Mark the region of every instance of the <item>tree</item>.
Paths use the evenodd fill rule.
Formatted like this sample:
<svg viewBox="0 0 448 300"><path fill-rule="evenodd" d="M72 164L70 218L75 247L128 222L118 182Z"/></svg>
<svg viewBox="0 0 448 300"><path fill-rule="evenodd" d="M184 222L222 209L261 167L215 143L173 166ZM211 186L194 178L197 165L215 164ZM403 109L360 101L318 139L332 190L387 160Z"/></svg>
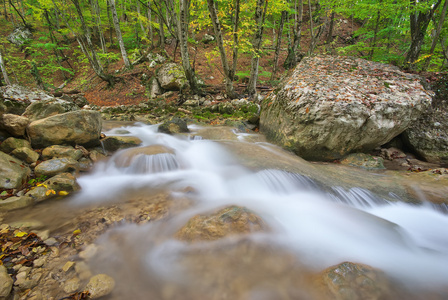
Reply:
<svg viewBox="0 0 448 300"><path fill-rule="evenodd" d="M116 34L119 44L121 53L125 66L127 69L131 68L131 65L129 61L122 36L120 25L115 4L115 0L109 0L111 12L112 12L112 17L115 30Z"/></svg>
<svg viewBox="0 0 448 300"><path fill-rule="evenodd" d="M303 18L303 0L299 0L299 2L297 5L297 0L294 0L294 6L293 10L294 12L293 16L294 20L293 19L292 34L292 41L289 37L288 44L288 54L285 60L283 65L285 69L289 69L294 67L298 61L297 53L300 46L301 33ZM298 16L297 12L298 9Z"/></svg>
<svg viewBox="0 0 448 300"><path fill-rule="evenodd" d="M5 65L3 59L1 49L0 51L0 67L2 72L3 78L5 82L6 85L11 85L11 83L8 76Z"/></svg>

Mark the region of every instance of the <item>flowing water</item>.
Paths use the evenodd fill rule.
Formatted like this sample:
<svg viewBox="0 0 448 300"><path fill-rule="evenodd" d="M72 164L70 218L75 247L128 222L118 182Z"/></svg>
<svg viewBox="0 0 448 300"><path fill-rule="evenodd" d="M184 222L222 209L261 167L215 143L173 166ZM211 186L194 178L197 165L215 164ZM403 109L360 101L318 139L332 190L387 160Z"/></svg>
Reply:
<svg viewBox="0 0 448 300"><path fill-rule="evenodd" d="M116 203L131 194L150 194L154 191L168 191L173 201L189 199L191 205L169 218L140 225L125 222L102 235L96 242L102 249L89 263L96 272L105 272L116 279L117 286L111 297L117 299L246 299L332 299L311 287L309 275L346 261L365 264L382 270L409 295L424 300L424 292L448 290L448 216L444 205L417 204L386 174L328 165L308 163L263 141L262 135L239 134L228 129L221 130L191 126L191 136L175 137L157 132L157 125L138 124L110 130L106 135L137 135L143 142L141 149L121 150L105 162L97 164L93 172L78 179L83 190L68 202L71 207L94 203ZM173 235L194 215L210 212L229 205L244 206L263 218L271 230L211 242L189 243L176 240ZM347 179L350 175L356 181L347 185Z"/></svg>

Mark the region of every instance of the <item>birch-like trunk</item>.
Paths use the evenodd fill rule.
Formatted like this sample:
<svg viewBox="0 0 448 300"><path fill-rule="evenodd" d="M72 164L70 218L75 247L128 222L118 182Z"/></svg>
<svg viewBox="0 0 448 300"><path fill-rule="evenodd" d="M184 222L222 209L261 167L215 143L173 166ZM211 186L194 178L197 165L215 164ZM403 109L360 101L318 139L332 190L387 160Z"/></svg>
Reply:
<svg viewBox="0 0 448 300"><path fill-rule="evenodd" d="M247 91L251 97L256 94L256 86L258 78L259 66L260 50L262 41L262 37L264 28L264 23L267 10L268 0L257 0L257 4L255 13L256 29L253 41L254 53L252 57L251 64L251 71L249 80L247 88Z"/></svg>
<svg viewBox="0 0 448 300"><path fill-rule="evenodd" d="M235 14L233 22L233 52L232 59L233 63L230 75L231 78L234 79L236 71L237 66L238 54L238 48L239 44L238 33L239 18L240 10L240 0L235 0Z"/></svg>
<svg viewBox="0 0 448 300"><path fill-rule="evenodd" d="M288 53L287 57L284 62L284 68L287 69L293 68L298 62L297 55L300 45L301 33L303 18L303 0L299 0L299 4L297 6L297 0L295 0L294 5L294 11L298 11L298 15L294 13L294 25L292 29L292 42L290 38L288 45Z"/></svg>
<svg viewBox="0 0 448 300"><path fill-rule="evenodd" d="M0 66L4 80L6 85L11 85L11 83L8 76L5 65L4 64L4 63L1 51L0 52Z"/></svg>
<svg viewBox="0 0 448 300"><path fill-rule="evenodd" d="M428 58L426 59L424 69L426 70L428 67L430 63L432 55L433 54L439 38L443 24L444 23L447 12L448 6L448 0L445 0L444 4L439 21L438 22L437 28L434 35L431 46Z"/></svg>
<svg viewBox="0 0 448 300"><path fill-rule="evenodd" d="M124 44L121 31L118 17L115 5L115 0L109 0L110 4L110 7L112 14L113 23L115 28L116 34L119 44L122 57L126 68L128 69L131 67Z"/></svg>
<svg viewBox="0 0 448 300"><path fill-rule="evenodd" d="M287 11L282 11L281 15L281 19L280 21L278 34L275 49L274 60L274 64L272 73L271 78L271 82L275 77L276 73L278 69L278 64L280 49L282 38L283 31L284 27L284 24L288 14Z"/></svg>
<svg viewBox="0 0 448 300"><path fill-rule="evenodd" d="M236 96L233 85L233 80L230 68L228 62L224 45L222 32L220 22L218 17L216 8L214 0L207 0L208 8L210 13L211 19L213 26L215 35L217 40L218 48L220 52L221 62L223 67L225 78L227 96L233 99Z"/></svg>

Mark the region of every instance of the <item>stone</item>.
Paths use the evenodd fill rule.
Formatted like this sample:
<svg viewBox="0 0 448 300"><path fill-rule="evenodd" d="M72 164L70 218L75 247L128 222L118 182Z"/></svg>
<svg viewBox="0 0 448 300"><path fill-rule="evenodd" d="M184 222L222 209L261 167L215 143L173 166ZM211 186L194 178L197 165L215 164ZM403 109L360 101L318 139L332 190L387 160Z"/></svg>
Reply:
<svg viewBox="0 0 448 300"><path fill-rule="evenodd" d="M204 35L201 41L203 42L201 43L208 44L215 41L215 37L212 35L208 34L204 34Z"/></svg>
<svg viewBox="0 0 448 300"><path fill-rule="evenodd" d="M83 111L75 111L56 115L35 121L30 123L27 129L27 132L33 146L39 148L47 147L53 145L80 145L88 147L98 145L101 132L101 112L81 110Z"/></svg>
<svg viewBox="0 0 448 300"><path fill-rule="evenodd" d="M238 235L261 231L267 231L268 227L262 219L250 210L244 207L234 206L224 208L220 209L210 214L197 215L190 219L175 235L177 239L190 242L211 241L234 235Z"/></svg>
<svg viewBox="0 0 448 300"><path fill-rule="evenodd" d="M89 281L85 289L86 290L90 292L90 298L92 299L96 299L109 295L113 290L115 286L115 280L111 277L105 274L99 274L94 276L93 276Z"/></svg>
<svg viewBox="0 0 448 300"><path fill-rule="evenodd" d="M77 161L70 158L55 158L50 160L44 161L35 167L34 171L36 176L44 176L51 177L61 173L77 171Z"/></svg>
<svg viewBox="0 0 448 300"><path fill-rule="evenodd" d="M385 159L392 160L397 159L406 158L406 154L397 148L391 147L386 149L385 148L381 149L381 154Z"/></svg>
<svg viewBox="0 0 448 300"><path fill-rule="evenodd" d="M18 148L26 147L31 149L31 145L30 144L27 140L15 138L13 137L8 137L0 146L0 151L2 151L6 153L10 153L14 150Z"/></svg>
<svg viewBox="0 0 448 300"><path fill-rule="evenodd" d="M0 94L2 94L5 99L4 104L10 109L7 109L8 113L21 114L25 111L26 107L30 106L30 102L52 99L55 97L48 95L45 91L35 88L31 88L14 84L12 85L8 85L0 88Z"/></svg>
<svg viewBox="0 0 448 300"><path fill-rule="evenodd" d="M25 135L25 131L27 126L30 122L30 120L26 117L21 116L13 114L4 114L0 116L0 127L5 130L13 136L20 137Z"/></svg>
<svg viewBox="0 0 448 300"><path fill-rule="evenodd" d="M75 266L75 271L79 278L84 281L92 277L92 274L90 269L87 264L83 261L79 261L81 262L77 262Z"/></svg>
<svg viewBox="0 0 448 300"><path fill-rule="evenodd" d="M383 162L383 158L369 155L370 154L358 153L354 153L348 155L341 160L341 164L346 165L357 167L358 167L369 170L378 169L385 169Z"/></svg>
<svg viewBox="0 0 448 300"><path fill-rule="evenodd" d="M184 89L189 86L188 81L186 77L182 67L174 63L166 63L159 68L157 72L157 79L161 87L166 90L175 91Z"/></svg>
<svg viewBox="0 0 448 300"><path fill-rule="evenodd" d="M71 146L53 145L42 150L42 158L44 159L59 158L70 158L74 160L78 160L83 156L83 152L82 151Z"/></svg>
<svg viewBox="0 0 448 300"><path fill-rule="evenodd" d="M56 175L45 181L44 181L42 185L35 187L26 193L25 196L31 198L34 202L38 202L53 198L54 197L63 195L67 195L72 192L80 189L75 177L70 173L62 173L57 175Z"/></svg>
<svg viewBox="0 0 448 300"><path fill-rule="evenodd" d="M168 147L163 145L149 145L151 146L140 147L128 149L122 151L113 157L113 160L116 166L122 168L131 166L131 164L137 157L145 155L145 156L149 156L161 154L175 154L174 149Z"/></svg>
<svg viewBox="0 0 448 300"><path fill-rule="evenodd" d="M187 126L187 124L185 120L175 117L170 120L165 122L158 127L158 132L160 132L170 134L186 133L190 132Z"/></svg>
<svg viewBox="0 0 448 300"><path fill-rule="evenodd" d="M26 166L20 160L5 153L0 152L0 188L5 189L18 189L22 187L22 185L26 183L31 172L31 170Z"/></svg>
<svg viewBox="0 0 448 300"><path fill-rule="evenodd" d="M424 89L419 76L402 72L393 66L351 57L323 56L304 58L289 77L268 97L262 101L260 117L260 130L270 140L308 160L335 160L354 152L368 152L388 142L408 128L431 103L433 93Z"/></svg>
<svg viewBox="0 0 448 300"><path fill-rule="evenodd" d="M18 148L12 151L11 154L12 155L21 160L29 164L36 163L39 158L39 154L27 147L20 147L22 148Z"/></svg>
<svg viewBox="0 0 448 300"><path fill-rule="evenodd" d="M0 265L0 299L4 299L7 298L11 291L13 286L13 280L11 277L7 272L6 266Z"/></svg>
<svg viewBox="0 0 448 300"><path fill-rule="evenodd" d="M82 157L78 162L78 164L77 169L81 172L87 172L91 170L93 166L94 165L92 160L89 158Z"/></svg>
<svg viewBox="0 0 448 300"><path fill-rule="evenodd" d="M128 136L107 136L107 137L103 139L100 141L104 149L109 152L114 152L120 149L135 147L139 146L142 142L138 137Z"/></svg>
<svg viewBox="0 0 448 300"><path fill-rule="evenodd" d="M73 269L74 269L75 263L76 262L69 261L67 262L66 262L62 268L62 271L66 273Z"/></svg>
<svg viewBox="0 0 448 300"><path fill-rule="evenodd" d="M153 99L157 97L159 95L163 94L163 91L157 79L155 78L154 77L151 81L150 88L150 98Z"/></svg>
<svg viewBox="0 0 448 300"><path fill-rule="evenodd" d="M98 251L98 246L94 245L96 244L91 244L87 246L86 245L85 249L84 249L79 253L79 257L85 260L87 260L93 258Z"/></svg>
<svg viewBox="0 0 448 300"><path fill-rule="evenodd" d="M342 300L346 300L367 299L371 300L388 299L398 299L393 297L392 296L392 287L386 275L382 272L369 266L350 262L345 262L322 271L322 280L325 287L328 288L330 295L331 295L329 299Z"/></svg>
<svg viewBox="0 0 448 300"><path fill-rule="evenodd" d="M52 99L37 101L33 102L32 104L28 106L22 116L28 117L31 121L35 121L59 114L62 114L67 112L80 110L76 104L72 102L54 98Z"/></svg>
<svg viewBox="0 0 448 300"><path fill-rule="evenodd" d="M20 27L15 28L12 33L8 35L7 40L13 44L17 46L21 46L29 40L33 38L33 36L31 30L23 26L18 26Z"/></svg>
<svg viewBox="0 0 448 300"><path fill-rule="evenodd" d="M80 280L78 277L74 277L70 279L66 281L65 282L63 288L64 292L68 294L74 293L75 292L80 288L81 284Z"/></svg>

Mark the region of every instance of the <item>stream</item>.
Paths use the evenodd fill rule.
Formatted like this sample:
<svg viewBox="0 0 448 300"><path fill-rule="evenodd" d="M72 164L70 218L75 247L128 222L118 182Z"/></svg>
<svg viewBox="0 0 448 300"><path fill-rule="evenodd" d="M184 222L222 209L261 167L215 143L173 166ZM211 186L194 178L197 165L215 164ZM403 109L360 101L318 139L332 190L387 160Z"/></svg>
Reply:
<svg viewBox="0 0 448 300"><path fill-rule="evenodd" d="M396 180L384 172L370 172L355 168L307 162L265 141L262 135L239 133L229 128L213 128L190 125L190 135L172 136L157 132L157 125L137 124L110 129L105 135L138 136L143 142L142 147L157 147L170 150L148 156L132 149L120 150L106 161L98 163L91 173L80 176L78 181L83 190L62 204L62 210L76 210L88 205L113 205L136 195L143 197L166 192L172 201L186 204L168 217L138 225L124 220L100 236L94 243L101 249L88 261L94 273L105 273L115 278L116 286L109 299L253 299L335 299L319 290L313 282L314 275L329 267L348 261L367 265L382 270L409 299L426 299L425 294L448 296L448 217L446 205L434 205L423 200L419 205ZM214 241L190 243L174 239L175 233L195 215L209 213L230 205L246 207L264 220L270 230L228 237ZM414 191L420 189L416 181L412 186Z"/></svg>

